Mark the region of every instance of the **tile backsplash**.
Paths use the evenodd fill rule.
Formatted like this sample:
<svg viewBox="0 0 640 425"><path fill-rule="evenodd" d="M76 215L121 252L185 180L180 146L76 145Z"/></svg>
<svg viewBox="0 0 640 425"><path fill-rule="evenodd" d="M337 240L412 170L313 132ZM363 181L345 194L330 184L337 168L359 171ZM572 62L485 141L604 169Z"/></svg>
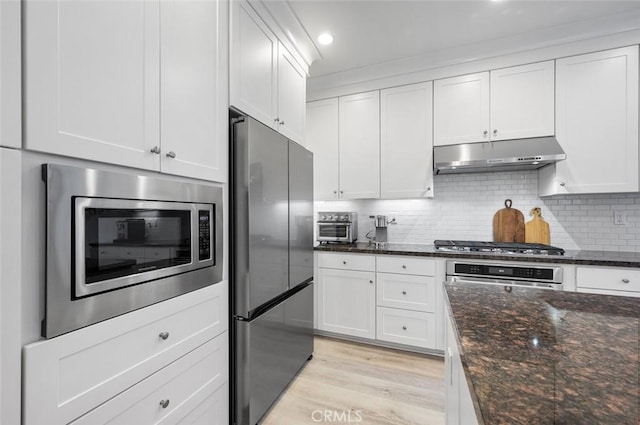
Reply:
<svg viewBox="0 0 640 425"><path fill-rule="evenodd" d="M504 207L505 198L513 199L513 207L518 209L525 215L525 222L533 218L528 214L533 207L541 207L542 217L550 224L551 244L568 250L640 251L640 193L584 195L565 195L542 198L538 197L538 180L536 171L512 172L444 175L435 176L435 195L433 199L325 201L315 203L315 211L354 211L358 213L359 241L367 241L365 235L373 228L372 221L368 216L380 214L395 217L397 224L390 224L388 228L388 241L403 243L431 243L436 239L491 240L493 236L492 223L495 212ZM622 213L625 223L621 225L614 224L614 212Z"/></svg>

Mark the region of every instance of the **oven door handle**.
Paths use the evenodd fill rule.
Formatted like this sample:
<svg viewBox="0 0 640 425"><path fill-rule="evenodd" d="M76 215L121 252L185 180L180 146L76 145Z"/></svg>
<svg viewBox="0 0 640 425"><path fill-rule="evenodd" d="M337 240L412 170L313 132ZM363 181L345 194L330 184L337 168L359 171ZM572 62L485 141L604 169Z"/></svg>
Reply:
<svg viewBox="0 0 640 425"><path fill-rule="evenodd" d="M515 280L491 279L474 278L466 276L447 276L446 283L477 284L506 286L534 288L550 288L560 290L564 289L562 283L552 282L521 281Z"/></svg>

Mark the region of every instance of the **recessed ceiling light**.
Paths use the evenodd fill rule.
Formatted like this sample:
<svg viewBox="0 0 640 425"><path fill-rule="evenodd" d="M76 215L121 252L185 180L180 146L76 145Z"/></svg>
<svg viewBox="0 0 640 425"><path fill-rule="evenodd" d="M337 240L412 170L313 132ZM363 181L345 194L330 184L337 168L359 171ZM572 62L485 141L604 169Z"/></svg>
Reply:
<svg viewBox="0 0 640 425"><path fill-rule="evenodd" d="M319 35L317 39L320 44L325 45L329 45L334 42L334 38L331 34L327 33L322 33L324 34Z"/></svg>

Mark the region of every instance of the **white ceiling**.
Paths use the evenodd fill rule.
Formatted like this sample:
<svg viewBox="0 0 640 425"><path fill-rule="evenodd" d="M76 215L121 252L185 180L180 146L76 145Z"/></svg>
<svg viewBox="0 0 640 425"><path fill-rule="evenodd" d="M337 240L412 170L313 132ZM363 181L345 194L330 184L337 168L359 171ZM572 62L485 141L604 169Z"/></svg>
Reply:
<svg viewBox="0 0 640 425"><path fill-rule="evenodd" d="M290 7L313 41L323 32L330 32L336 38L331 46L315 45L322 57L314 62L309 70L312 78L417 56L424 56L448 49L496 42L511 37L543 37L546 31L574 25L577 31L591 21L595 23L604 17L624 16L627 12L640 10L640 0L612 1L504 0L500 1L480 0L413 0L288 0Z"/></svg>

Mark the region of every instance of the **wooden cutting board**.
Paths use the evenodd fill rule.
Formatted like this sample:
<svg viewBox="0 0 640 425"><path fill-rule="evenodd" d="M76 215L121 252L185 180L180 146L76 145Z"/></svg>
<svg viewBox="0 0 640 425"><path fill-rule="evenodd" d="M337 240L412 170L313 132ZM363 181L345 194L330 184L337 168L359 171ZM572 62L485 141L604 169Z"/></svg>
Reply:
<svg viewBox="0 0 640 425"><path fill-rule="evenodd" d="M521 211L514 208L511 208L512 202L509 198L505 202L505 207L496 212L493 218L493 234L494 242L514 242L523 243L525 240L525 234L524 217Z"/></svg>
<svg viewBox="0 0 640 425"><path fill-rule="evenodd" d="M530 243L538 243L550 245L550 232L549 225L541 216L541 209L538 207L532 209L530 213L534 218L525 224L525 242Z"/></svg>

